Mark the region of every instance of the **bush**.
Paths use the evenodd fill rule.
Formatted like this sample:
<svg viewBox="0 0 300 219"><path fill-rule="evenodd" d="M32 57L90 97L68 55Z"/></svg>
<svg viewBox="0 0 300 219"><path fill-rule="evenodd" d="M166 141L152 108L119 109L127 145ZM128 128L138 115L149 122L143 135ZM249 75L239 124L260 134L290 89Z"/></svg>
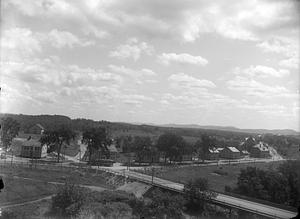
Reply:
<svg viewBox="0 0 300 219"><path fill-rule="evenodd" d="M205 209L207 202L214 197L215 197L215 193L210 191L209 190L209 185L207 179L203 178L199 178L190 181L185 185L184 189L186 201L186 205L187 209L193 213L196 213L203 212Z"/></svg>
<svg viewBox="0 0 300 219"><path fill-rule="evenodd" d="M52 199L52 211L60 214L66 216L73 216L79 213L80 210L84 204L87 200L88 194L87 196L88 190L79 186L72 184L66 183L64 186L60 187L57 193Z"/></svg>
<svg viewBox="0 0 300 219"><path fill-rule="evenodd" d="M115 218L116 219L120 218L127 219L131 219L132 217L132 210L128 204L120 202L115 202L103 204L103 203L94 202L84 207L80 212L76 218L77 219L87 219L106 218L111 219Z"/></svg>
<svg viewBox="0 0 300 219"><path fill-rule="evenodd" d="M220 169L216 169L218 170L214 170L213 172L219 175L226 176L228 175L228 172L225 171Z"/></svg>

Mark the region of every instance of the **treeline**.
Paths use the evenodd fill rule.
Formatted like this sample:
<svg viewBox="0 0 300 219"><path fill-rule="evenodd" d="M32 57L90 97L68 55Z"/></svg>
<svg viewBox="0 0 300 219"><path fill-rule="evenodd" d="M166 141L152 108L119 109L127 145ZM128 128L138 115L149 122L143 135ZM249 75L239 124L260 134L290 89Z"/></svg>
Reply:
<svg viewBox="0 0 300 219"><path fill-rule="evenodd" d="M227 186L225 189L227 192L231 192L246 196L269 201L276 203L281 204L297 207L300 205L300 160L294 161L287 161L283 163L275 170L264 170L254 167L247 167L246 169L242 169L238 177L237 187L231 188Z"/></svg>
<svg viewBox="0 0 300 219"><path fill-rule="evenodd" d="M241 142L245 140L246 137L253 137L259 140L261 140L273 146L283 155L287 155L291 147L300 146L300 136L289 136L268 134L260 135L255 134L220 130L193 128L184 128L164 127L148 125L140 125L116 122L100 121L96 121L89 119L72 119L66 116L56 115L32 115L0 114L0 119L4 117L10 117L15 120L20 124L20 131L27 132L34 125L38 123L42 125L47 130L56 130L60 127L64 126L78 132L83 132L88 129L99 127L99 126L104 127L113 138L118 138L121 136L126 136L129 138L134 138L134 136L142 136L140 135L148 136L152 139L158 139L159 136L164 133L172 133L179 136L183 136L186 140L189 139L190 143L194 144L202 135L206 135L214 137L215 141L214 143L218 146L231 146L238 147Z"/></svg>

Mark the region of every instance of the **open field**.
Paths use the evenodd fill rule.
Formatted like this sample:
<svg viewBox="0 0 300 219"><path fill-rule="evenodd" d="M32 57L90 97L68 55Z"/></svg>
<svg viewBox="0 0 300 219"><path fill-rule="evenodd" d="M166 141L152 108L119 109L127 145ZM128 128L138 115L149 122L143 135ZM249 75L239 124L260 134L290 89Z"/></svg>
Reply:
<svg viewBox="0 0 300 219"><path fill-rule="evenodd" d="M53 218L48 216L49 212L49 208L51 205L51 200L49 199L47 200L42 200L36 203L28 204L20 206L18 206L7 209L2 210L2 218L0 215L0 219L11 218L18 218L31 219L35 218L33 219Z"/></svg>
<svg viewBox="0 0 300 219"><path fill-rule="evenodd" d="M51 195L55 193L58 185L51 184L47 182L54 182L63 183L67 181L72 183L90 186L96 186L110 189L112 186L107 185L105 181L104 177L89 172L83 171L71 171L71 169L53 170L34 168L16 167L12 168L9 166L1 166L0 175L2 175L5 185L5 187L0 196L0 204L3 205L20 203L38 199L47 196Z"/></svg>
<svg viewBox="0 0 300 219"><path fill-rule="evenodd" d="M21 166L11 168L8 164L8 166L1 166L0 174L4 175L21 177L33 179L48 182L59 182L63 183L67 181L77 184L87 185L100 186L106 188L111 188L105 183L105 179L101 176L95 174L95 170L92 170L91 172L83 170L77 170L68 168L68 169L64 168L55 170L47 169L36 168L20 167Z"/></svg>
<svg viewBox="0 0 300 219"><path fill-rule="evenodd" d="M209 182L211 189L220 192L224 192L225 185L229 186L234 187L237 181L237 178L240 172L240 169L246 168L248 166L254 166L262 169L275 168L281 163L279 162L272 162L268 163L258 163L236 164L216 166L200 166L172 168L165 168L162 170L156 170L156 176L176 182L183 183L183 184L193 179L200 177L207 178Z"/></svg>
<svg viewBox="0 0 300 219"><path fill-rule="evenodd" d="M48 184L47 182L38 182L30 180L19 178L15 178L10 175L5 175L3 179L5 183L5 187L0 196L0 204L3 205L19 203L27 201L31 201L37 199L54 194L56 190L56 186L52 184Z"/></svg>

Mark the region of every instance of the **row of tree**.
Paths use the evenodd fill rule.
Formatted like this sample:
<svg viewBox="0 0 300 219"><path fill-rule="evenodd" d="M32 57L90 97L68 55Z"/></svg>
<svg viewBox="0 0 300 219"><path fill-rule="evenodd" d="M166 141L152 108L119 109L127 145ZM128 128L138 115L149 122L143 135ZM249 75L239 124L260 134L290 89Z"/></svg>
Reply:
<svg viewBox="0 0 300 219"><path fill-rule="evenodd" d="M200 139L193 144L186 141L183 137L173 133L166 133L159 136L157 140L155 141L148 136L137 136L133 137L129 136L124 136L116 139L117 147L122 147L123 152L135 152L138 159L144 156L155 156L155 154L159 153L164 155L165 162L168 160L173 160L180 161L183 155L199 154L200 158L204 160L207 156L209 152L210 147L213 147L216 143L216 139L211 137L207 135L202 135Z"/></svg>
<svg viewBox="0 0 300 219"><path fill-rule="evenodd" d="M300 205L300 163L299 159L294 161L287 161L281 164L277 169L273 169L265 170L254 167L247 167L246 169L242 169L240 173L238 178L237 187L232 189L230 187L226 187L227 192L232 192L247 196L265 200L281 204L297 207Z"/></svg>

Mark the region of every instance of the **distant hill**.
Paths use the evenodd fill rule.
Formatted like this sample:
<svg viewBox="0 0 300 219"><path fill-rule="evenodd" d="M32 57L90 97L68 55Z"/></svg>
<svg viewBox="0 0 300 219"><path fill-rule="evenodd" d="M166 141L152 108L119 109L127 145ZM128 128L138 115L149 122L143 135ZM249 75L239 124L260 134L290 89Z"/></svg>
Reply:
<svg viewBox="0 0 300 219"><path fill-rule="evenodd" d="M268 134L266 133L277 135L300 135L300 132L290 129L271 129L273 130L265 129L240 129L235 127L229 126L203 126L195 124L165 124L159 126L165 127L184 128L204 129L214 130L218 130L236 132L250 133L257 134Z"/></svg>
<svg viewBox="0 0 300 219"><path fill-rule="evenodd" d="M21 126L21 130L25 131L34 125L38 123L45 127L47 129L54 129L62 125L71 127L76 130L81 131L85 130L90 127L95 127L100 125L110 128L112 132L116 133L131 134L141 134L141 132L154 135L158 135L164 132L169 132L167 131L175 132L181 135L188 136L194 136L198 137L203 133L221 135L221 136L230 134L235 133L240 135L251 134L268 134L266 133L277 135L288 135L299 136L300 133L290 129L271 130L265 129L240 129L235 127L229 126L203 126L195 124L169 124L161 125L151 124L133 123L111 122L100 120L102 121L96 121L89 119L77 118L79 119L72 119L66 116L60 115L34 115L12 114L0 114L0 119L4 117L11 117L19 122Z"/></svg>

